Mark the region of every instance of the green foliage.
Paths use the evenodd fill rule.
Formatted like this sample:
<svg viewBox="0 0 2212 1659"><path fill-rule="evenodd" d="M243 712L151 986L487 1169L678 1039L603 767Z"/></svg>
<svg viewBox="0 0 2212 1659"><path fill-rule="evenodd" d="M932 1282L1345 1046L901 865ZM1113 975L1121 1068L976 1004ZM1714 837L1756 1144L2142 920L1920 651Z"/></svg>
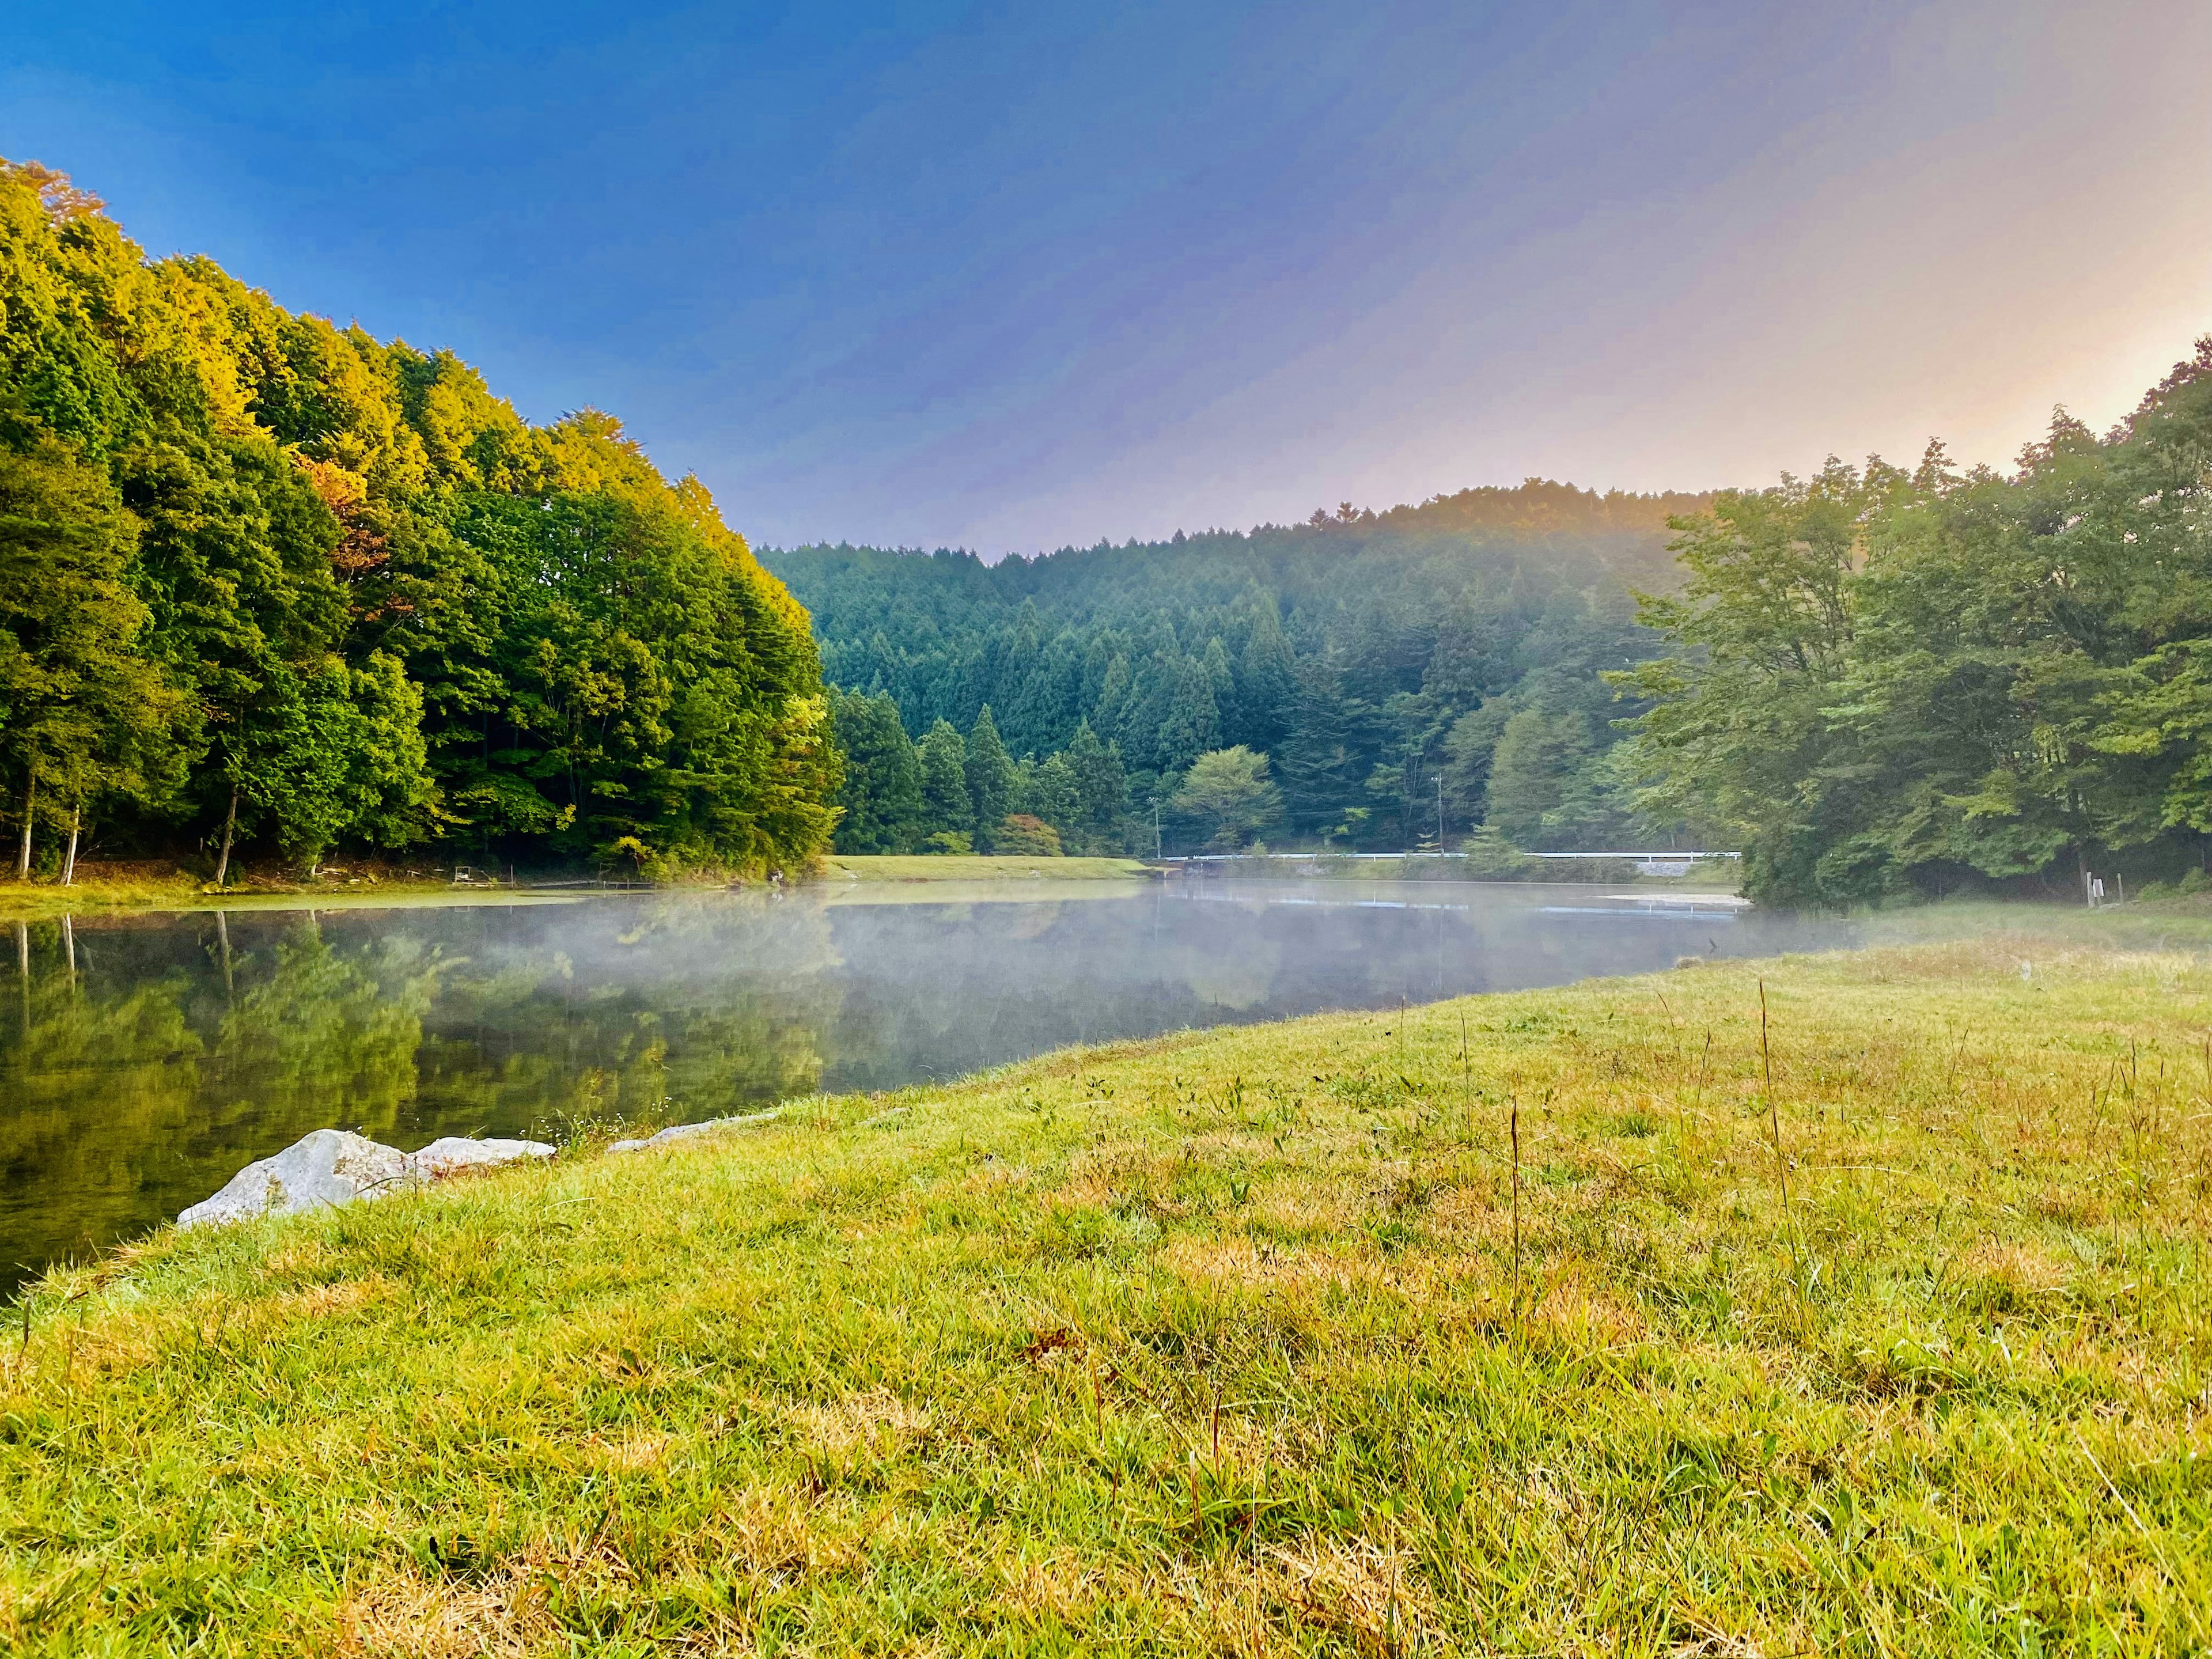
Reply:
<svg viewBox="0 0 2212 1659"><path fill-rule="evenodd" d="M1032 769L1026 780L1023 795L1024 811L1051 827L1061 837L1080 831L1084 819L1081 784L1075 768L1065 753L1054 753Z"/></svg>
<svg viewBox="0 0 2212 1659"><path fill-rule="evenodd" d="M964 745L962 764L981 851L994 852L1001 821L1017 799L1018 780L1016 771L1000 738L988 703L983 706Z"/></svg>
<svg viewBox="0 0 2212 1659"><path fill-rule="evenodd" d="M1063 851L1058 834L1052 826L1032 814L1022 813L1004 816L993 836L996 853L1007 856L1062 857Z"/></svg>
<svg viewBox="0 0 2212 1659"><path fill-rule="evenodd" d="M2011 477L1955 471L1936 445L1911 475L1872 460L1863 472L1832 461L1818 478L1717 499L1710 515L1680 520L1677 546L1690 577L1679 598L1647 602L1644 615L1676 648L1619 680L1647 701L1634 753L1646 811L1681 815L1712 837L1744 848L1747 891L1774 900L1844 904L1984 881L2072 890L2079 866L2125 858L2147 876L2195 865L2212 822L2212 773L2203 757L2212 714L2204 665L2212 645L2212 339L2207 340L2102 441L2062 412Z"/></svg>
<svg viewBox="0 0 2212 1659"><path fill-rule="evenodd" d="M65 820L104 799L154 800L174 785L173 726L180 701L138 650L149 613L128 584L139 530L104 476L51 437L33 436L23 452L0 446L0 789L21 807L21 857L28 859L40 799Z"/></svg>
<svg viewBox="0 0 2212 1659"><path fill-rule="evenodd" d="M1355 823L1362 844L1399 847L1436 833L1437 780L1455 724L1501 696L1552 714L1580 713L1597 750L1616 743L1611 720L1642 712L1639 703L1620 704L1597 676L1650 654L1657 641L1636 624L1626 584L1667 586L1666 522L1707 498L1601 495L1535 480L1514 489L1478 489L1379 514L1341 510L1303 525L1177 537L1164 543L1074 549L986 566L969 555L813 546L766 556L815 615L831 681L890 693L915 736L941 720L967 732L987 703L1008 750L1040 760L1089 741L1118 755L1151 848L1149 809L1201 752L1239 745L1269 757L1291 830L1311 838ZM1462 833L1480 821L1486 757L1447 781L1448 829ZM1109 851L1133 842L1125 807L1086 805L1088 844ZM1620 831L1625 805L1608 793L1603 807L1553 826L1554 841ZM1593 766L1578 778L1583 793L1613 791L1614 774Z"/></svg>
<svg viewBox="0 0 2212 1659"><path fill-rule="evenodd" d="M1239 745L1201 754L1192 763L1172 799L1175 811L1194 823L1209 850L1229 853L1247 847L1281 823L1283 811L1280 793L1268 775L1267 757Z"/></svg>
<svg viewBox="0 0 2212 1659"><path fill-rule="evenodd" d="M254 839L308 863L340 842L394 848L438 838L476 852L579 860L636 842L659 868L690 860L751 868L803 860L827 843L841 775L806 615L722 521L696 479L669 485L611 418L588 409L543 429L528 427L459 361L288 313L200 258L148 261L88 197L46 168L0 162L0 482L10 565L61 562L45 599L10 598L0 663L8 714L0 778L20 828L39 789L70 809L99 807L121 845ZM82 619L59 632L22 607L51 601Z"/></svg>
<svg viewBox="0 0 2212 1659"><path fill-rule="evenodd" d="M923 793L932 839L945 831L964 835L974 828L974 816L966 770L966 742L949 721L939 720L919 744Z"/></svg>
<svg viewBox="0 0 2212 1659"><path fill-rule="evenodd" d="M901 725L896 706L887 695L865 696L831 690L829 696L836 744L845 763L844 781L838 798L842 815L836 831L835 849L844 854L876 854L912 852L920 842L927 812L921 763Z"/></svg>

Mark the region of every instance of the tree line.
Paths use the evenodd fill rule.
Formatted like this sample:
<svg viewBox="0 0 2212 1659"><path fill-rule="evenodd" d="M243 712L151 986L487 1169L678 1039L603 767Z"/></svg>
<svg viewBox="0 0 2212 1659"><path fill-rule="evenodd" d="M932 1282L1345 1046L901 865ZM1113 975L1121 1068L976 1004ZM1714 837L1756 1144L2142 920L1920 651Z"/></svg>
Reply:
<svg viewBox="0 0 2212 1659"><path fill-rule="evenodd" d="M894 711L906 738L918 747L940 726L970 735L988 705L994 743L1037 766L1095 745L1119 760L1127 799L1118 816L1118 848L1151 851L1156 830L1181 848L1277 838L1358 848L1401 848L1489 827L1522 846L1589 848L1676 832L1638 811L1617 751L1625 707L1600 676L1651 655L1660 640L1636 620L1633 589L1669 586L1668 520L1703 507L1706 496L1603 495L1533 480L1514 489L1478 489L1379 514L1342 506L1295 526L1208 532L984 563L970 553L815 546L762 554L813 616L829 681ZM886 728L846 742L848 813L871 795L873 755L895 750ZM1087 846L1116 844L1115 815L1095 813L1077 832ZM854 851L877 840L850 818L838 845ZM927 836L958 830L948 819L917 819Z"/></svg>
<svg viewBox="0 0 2212 1659"><path fill-rule="evenodd" d="M1623 757L1644 811L1680 817L1718 843L1744 851L1747 891L1775 902L1845 905L1974 887L2080 894L2084 876L2131 869L2137 889L2154 881L2202 886L2212 805L2212 340L2205 338L2112 430L2100 436L2062 410L2010 472L1955 466L1938 443L1909 471L1876 458L1757 491L1722 493L1708 514L1680 519L1674 546L1686 578L1679 592L1644 601L1641 618L1669 647L1611 684L1644 707Z"/></svg>
<svg viewBox="0 0 2212 1659"><path fill-rule="evenodd" d="M19 873L70 860L95 832L106 851L203 848L219 880L246 848L312 864L332 847L438 848L461 857L760 867L803 862L828 842L840 776L809 619L690 477L671 485L611 416L589 410L534 428L457 359L287 311L200 257L149 260L90 196L37 163L0 163L0 783Z"/></svg>

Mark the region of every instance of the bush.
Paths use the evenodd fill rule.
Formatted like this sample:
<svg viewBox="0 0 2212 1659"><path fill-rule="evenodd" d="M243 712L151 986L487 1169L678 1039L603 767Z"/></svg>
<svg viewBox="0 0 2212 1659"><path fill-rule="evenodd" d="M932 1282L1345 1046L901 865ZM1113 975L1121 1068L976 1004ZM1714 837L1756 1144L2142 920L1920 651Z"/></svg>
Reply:
<svg viewBox="0 0 2212 1659"><path fill-rule="evenodd" d="M940 830L931 835L923 842L921 849L925 854L967 855L974 852L972 838L966 831Z"/></svg>
<svg viewBox="0 0 2212 1659"><path fill-rule="evenodd" d="M1004 817L995 838L997 853L1012 856L1057 857L1063 855L1058 831L1032 814L1017 813Z"/></svg>

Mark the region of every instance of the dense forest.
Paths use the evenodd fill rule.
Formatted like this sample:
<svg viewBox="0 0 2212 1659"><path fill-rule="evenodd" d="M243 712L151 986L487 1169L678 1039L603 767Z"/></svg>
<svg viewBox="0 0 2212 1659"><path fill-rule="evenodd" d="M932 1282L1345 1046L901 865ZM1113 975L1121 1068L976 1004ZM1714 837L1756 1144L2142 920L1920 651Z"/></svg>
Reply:
<svg viewBox="0 0 2212 1659"><path fill-rule="evenodd" d="M2011 473L1955 468L1936 444L1911 472L1875 459L1756 492L1728 494L1677 527L1686 586L1642 611L1670 649L1612 684L1644 708L1624 756L1646 811L1683 817L1718 843L1744 850L1747 892L1775 902L1844 905L1979 885L2081 893L2085 872L2200 887L2212 818L2212 337L2102 438L2061 410Z"/></svg>
<svg viewBox="0 0 2212 1659"><path fill-rule="evenodd" d="M1552 849L1685 842L1744 852L1747 892L1773 902L1844 906L1970 889L2079 893L2085 874L2206 887L2212 785L2212 339L2101 437L2062 411L2010 471L1955 467L1934 443L1915 469L1831 460L1817 477L1705 497L1595 495L1548 483L1469 492L1388 513L1317 512L1307 524L1061 552L987 567L971 556L821 546L763 554L814 614L849 765L841 844L867 851L987 838L1001 807L1029 816L1006 833L1143 850L1297 844Z"/></svg>
<svg viewBox="0 0 2212 1659"><path fill-rule="evenodd" d="M0 789L19 872L70 860L95 839L105 852L202 850L219 879L247 848L312 864L332 848L436 845L455 858L757 868L805 861L827 843L840 775L806 614L728 528L696 478L668 484L611 417L588 410L533 428L458 360L287 311L198 257L149 260L89 196L37 164L0 164Z"/></svg>
<svg viewBox="0 0 2212 1659"><path fill-rule="evenodd" d="M1672 586L1668 520L1702 510L1707 496L1599 495L1536 480L1516 489L1478 489L1379 514L1344 506L1297 526L1218 532L984 563L970 554L816 546L762 554L812 615L836 699L839 739L848 762L840 848L853 853L991 841L1006 805L1087 850L1152 849L1157 832L1171 850L1283 841L1361 848L1408 847L1488 827L1521 847L1575 849L1674 835L1674 824L1637 813L1617 753L1619 720L1640 711L1600 678L1654 654L1661 641L1636 619L1632 591ZM982 784L963 804L941 786L957 757ZM922 787L933 746L938 791Z"/></svg>
<svg viewBox="0 0 2212 1659"><path fill-rule="evenodd" d="M338 847L657 870L797 866L821 850L1077 852L1300 845L1571 849L1696 842L1744 851L1747 891L1774 902L1849 904L1975 885L2063 888L2094 870L2200 884L2212 815L2212 340L2101 437L2062 413L2010 472L1954 467L1935 445L1915 469L1832 462L1816 477L1716 495L1595 494L1537 479L1375 513L1343 506L1304 522L1004 559L826 545L752 554L694 477L671 485L604 413L528 425L463 362L283 309L201 258L149 260L88 195L48 168L0 161L0 815L17 872L65 868L82 851L196 853L220 880L246 850L312 864Z"/></svg>

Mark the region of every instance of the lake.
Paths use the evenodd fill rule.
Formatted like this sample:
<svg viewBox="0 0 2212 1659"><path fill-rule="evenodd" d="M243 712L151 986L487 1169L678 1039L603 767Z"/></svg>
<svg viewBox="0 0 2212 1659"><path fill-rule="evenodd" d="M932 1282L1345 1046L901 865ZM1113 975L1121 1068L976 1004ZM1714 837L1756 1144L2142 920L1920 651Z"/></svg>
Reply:
<svg viewBox="0 0 2212 1659"><path fill-rule="evenodd" d="M320 1127L345 1127L409 1150L446 1133L556 1136L592 1120L697 1121L817 1091L872 1091L951 1077L1062 1046L1668 967L1681 956L1765 954L1849 942L1842 926L1726 908L1726 902L1671 893L1665 902L1574 886L1174 879L1159 883L882 886L435 905L210 910L0 927L0 1295L46 1266L147 1231L220 1187L240 1167Z"/></svg>

